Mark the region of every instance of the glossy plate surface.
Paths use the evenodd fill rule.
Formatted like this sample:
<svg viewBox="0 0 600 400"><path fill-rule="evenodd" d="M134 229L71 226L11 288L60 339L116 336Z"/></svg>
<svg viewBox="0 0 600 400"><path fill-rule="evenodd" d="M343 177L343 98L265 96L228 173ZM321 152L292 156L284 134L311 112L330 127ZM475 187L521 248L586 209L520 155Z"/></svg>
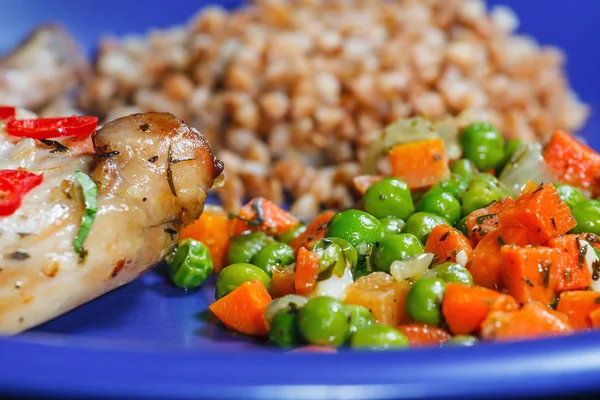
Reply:
<svg viewBox="0 0 600 400"><path fill-rule="evenodd" d="M378 398L465 398L556 395L600 391L600 333L589 333L554 339L500 345L494 344L461 349L433 349L402 352L370 353L343 351L338 354L287 354L268 348L261 343L223 330L210 320L205 310L212 299L214 287L209 285L199 292L185 293L169 285L158 268L136 281L18 337L0 339L0 394L52 395L56 397L175 398L259 398L263 399L322 398L366 399ZM141 33L152 26L161 27L183 22L207 1L174 0L166 2L105 0L101 2L84 1L4 0L0 28L0 53L15 45L32 27L44 21L57 20L67 26L84 44L91 54L100 34ZM521 31L534 35L542 44L553 43L565 49L568 56L567 69L574 87L584 100L595 108L600 101L600 40L600 26L597 22L600 5L596 0L578 0L568 8L562 0L503 1L513 7L521 17ZM594 115L581 134L596 148L600 148L600 121ZM229 8L239 1L222 1Z"/></svg>

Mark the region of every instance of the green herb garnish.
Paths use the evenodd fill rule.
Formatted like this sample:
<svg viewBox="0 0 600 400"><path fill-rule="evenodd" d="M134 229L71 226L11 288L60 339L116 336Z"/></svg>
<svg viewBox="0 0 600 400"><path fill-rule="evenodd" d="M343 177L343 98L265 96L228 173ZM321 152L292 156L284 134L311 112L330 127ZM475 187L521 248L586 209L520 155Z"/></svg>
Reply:
<svg viewBox="0 0 600 400"><path fill-rule="evenodd" d="M55 148L49 152L51 153L60 153L65 152L69 150L66 146L57 141L44 139L39 139L40 142L48 146L53 147Z"/></svg>
<svg viewBox="0 0 600 400"><path fill-rule="evenodd" d="M177 198L177 193L174 184L172 173L172 165L182 162L187 161L191 161L196 159L196 157L191 157L178 159L174 159L172 151L172 145L169 145L168 149L167 160L167 178L172 194Z"/></svg>
<svg viewBox="0 0 600 400"><path fill-rule="evenodd" d="M97 184L93 181L89 175L81 171L76 171L75 176L78 182L81 186L85 204L85 211L82 216L80 228L73 242L74 248L77 253L81 253L83 250L83 244L91 228L91 226L95 219L97 211L97 201L98 191Z"/></svg>
<svg viewBox="0 0 600 400"><path fill-rule="evenodd" d="M118 151L112 151L101 154L98 154L99 157L109 158L113 156L120 155L120 152Z"/></svg>
<svg viewBox="0 0 600 400"><path fill-rule="evenodd" d="M485 222L488 219L496 218L499 215L495 214L484 214L486 215L482 215L475 218L475 220L477 224L481 224Z"/></svg>
<svg viewBox="0 0 600 400"><path fill-rule="evenodd" d="M9 259L21 261L29 258L31 256L26 252L21 250L17 250L9 254L8 257Z"/></svg>

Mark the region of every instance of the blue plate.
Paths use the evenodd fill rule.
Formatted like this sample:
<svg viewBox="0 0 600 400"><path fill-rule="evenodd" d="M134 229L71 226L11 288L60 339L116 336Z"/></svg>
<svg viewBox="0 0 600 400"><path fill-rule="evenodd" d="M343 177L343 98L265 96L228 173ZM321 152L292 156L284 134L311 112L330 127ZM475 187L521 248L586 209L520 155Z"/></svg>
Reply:
<svg viewBox="0 0 600 400"><path fill-rule="evenodd" d="M225 331L213 322L206 311L215 287L209 285L199 292L185 293L167 284L159 268L134 282L22 335L0 341L0 394L64 397L164 398L266 399L325 398L363 399L380 398L463 398L561 395L600 391L600 333L588 333L553 339L507 344L488 344L475 347L414 350L406 352L367 353L342 351L338 354L285 354L266 347L261 342ZM152 26L165 26L182 22L207 2L176 0L165 2L104 0L100 1L3 0L0 30L0 53L12 47L36 24L55 19L69 27L91 52L99 36L104 33L141 33ZM564 48L568 55L567 69L574 87L584 100L593 105L600 103L600 40L600 25L597 21L600 5L596 0L578 0L575 7L566 8L561 0L514 1L504 1L515 8L522 20L521 31L534 35L542 43L552 43ZM600 148L600 122L594 117L582 133L594 147ZM236 6L239 1L222 1L226 7Z"/></svg>

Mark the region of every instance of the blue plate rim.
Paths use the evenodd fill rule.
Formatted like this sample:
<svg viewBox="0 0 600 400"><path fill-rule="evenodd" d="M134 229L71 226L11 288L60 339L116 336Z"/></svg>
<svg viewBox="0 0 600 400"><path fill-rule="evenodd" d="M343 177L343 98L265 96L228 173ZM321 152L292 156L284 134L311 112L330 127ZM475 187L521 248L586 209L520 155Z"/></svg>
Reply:
<svg viewBox="0 0 600 400"><path fill-rule="evenodd" d="M10 360L10 368L4 368L0 377L0 388L7 394L32 395L65 395L63 387L69 387L69 396L81 397L156 398L186 399L191 398L234 399L356 398L367 399L477 398L482 397L534 396L586 393L600 389L600 332L584 332L565 337L497 344L484 344L468 348L461 347L379 352L341 351L337 354L287 354L273 349L240 353L122 343L106 344L103 339L96 342L87 339L47 335L20 336L0 339L0 352L5 360Z"/></svg>

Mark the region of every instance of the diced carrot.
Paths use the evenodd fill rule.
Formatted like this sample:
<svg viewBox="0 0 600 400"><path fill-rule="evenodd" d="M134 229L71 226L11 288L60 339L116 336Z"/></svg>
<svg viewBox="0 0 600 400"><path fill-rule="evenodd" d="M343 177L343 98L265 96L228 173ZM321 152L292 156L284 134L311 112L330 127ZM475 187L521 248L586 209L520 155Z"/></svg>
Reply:
<svg viewBox="0 0 600 400"><path fill-rule="evenodd" d="M543 245L553 238L566 233L576 226L576 222L569 207L560 197L555 186L551 184L541 186L533 192L520 195L514 203L505 207L501 213L499 219L499 223L501 227L523 227L527 229L529 243L533 245Z"/></svg>
<svg viewBox="0 0 600 400"><path fill-rule="evenodd" d="M302 295L308 295L315 287L320 269L318 255L303 247L301 247L298 252L295 269L294 282L295 293Z"/></svg>
<svg viewBox="0 0 600 400"><path fill-rule="evenodd" d="M513 198L505 198L492 203L488 206L474 211L467 217L466 224L470 238L475 245L488 233L498 229L499 225L498 221L500 212L508 205L514 203Z"/></svg>
<svg viewBox="0 0 600 400"><path fill-rule="evenodd" d="M327 225L329 221L335 213L328 210L329 211L324 211L320 214L312 221L309 224L304 232L290 242L290 246L297 252L300 247L305 247L310 249L314 243L324 237Z"/></svg>
<svg viewBox="0 0 600 400"><path fill-rule="evenodd" d="M279 234L284 232L295 226L299 223L298 219L269 200L260 197L253 199L240 209L233 233L237 235L250 231L264 231L270 234Z"/></svg>
<svg viewBox="0 0 600 400"><path fill-rule="evenodd" d="M406 282L397 282L389 275L384 272L375 272L360 278L347 287L346 294L345 303L360 305L367 308L371 311L374 318L380 323L393 326L409 322L409 319L405 309L405 300L411 285Z"/></svg>
<svg viewBox="0 0 600 400"><path fill-rule="evenodd" d="M548 242L548 246L553 248L560 252L560 261L557 273L557 280L555 288L556 294L566 291L587 289L591 284L591 274L584 257L580 256L580 247L578 243L579 235L571 234L558 237L553 239Z"/></svg>
<svg viewBox="0 0 600 400"><path fill-rule="evenodd" d="M363 196L369 188L374 184L383 179L385 177L378 175L359 175L353 178L353 182L354 186L358 192Z"/></svg>
<svg viewBox="0 0 600 400"><path fill-rule="evenodd" d="M271 281L269 289L270 295L274 298L282 297L286 295L295 293L295 277L294 270L291 266L281 267L277 266L272 269L272 274Z"/></svg>
<svg viewBox="0 0 600 400"><path fill-rule="evenodd" d="M501 228L486 235L478 244L474 249L470 259L466 266L471 273L475 284L489 288L498 290L503 288L502 273L502 261L500 255L500 250L503 245L517 245L522 246L527 244L527 236L525 228Z"/></svg>
<svg viewBox="0 0 600 400"><path fill-rule="evenodd" d="M592 327L592 322L590 318L590 313L595 310L600 308L600 293L589 291L567 291L560 294L559 300L557 306L557 311L565 314L569 319L574 328L580 330L587 329Z"/></svg>
<svg viewBox="0 0 600 400"><path fill-rule="evenodd" d="M528 339L566 334L571 333L573 329L568 319L565 315L557 312L547 307L541 303L533 301L523 306L521 310L513 312L507 312L499 311L490 313L482 324L481 334L482 338L487 340L506 341L524 339Z"/></svg>
<svg viewBox="0 0 600 400"><path fill-rule="evenodd" d="M561 181L572 185L591 190L595 196L599 194L600 168L600 154L577 140L566 132L558 131L551 138L543 152L544 159L555 176Z"/></svg>
<svg viewBox="0 0 600 400"><path fill-rule="evenodd" d="M419 323L411 323L397 326L397 329L405 335L408 339L411 347L418 347L439 346L447 341L451 338L451 335L442 328Z"/></svg>
<svg viewBox="0 0 600 400"><path fill-rule="evenodd" d="M261 336L265 336L268 332L268 325L265 319L264 312L271 301L271 297L260 280L256 280L243 283L234 290L225 296L211 304L209 308L216 317L225 325L229 328L248 335Z"/></svg>
<svg viewBox="0 0 600 400"><path fill-rule="evenodd" d="M389 159L392 171L392 175L405 181L411 189L416 189L430 186L450 176L450 171L448 165L448 161L443 140L438 138L396 145L390 150Z"/></svg>
<svg viewBox="0 0 600 400"><path fill-rule="evenodd" d="M555 294L554 289L556 285L557 273L560 261L560 251L547 247L541 247L527 246L523 247L513 246L503 246L501 249L501 259L503 264L502 271L503 282L509 294L513 296L517 301L523 304L533 300L538 301L547 305L552 303L555 299Z"/></svg>
<svg viewBox="0 0 600 400"><path fill-rule="evenodd" d="M189 238L202 242L208 247L214 266L214 273L218 273L226 264L226 255L233 228L234 222L221 207L210 206L206 206L199 219L192 224L183 228L180 236L181 240Z"/></svg>
<svg viewBox="0 0 600 400"><path fill-rule="evenodd" d="M517 310L519 306L515 299L508 295L489 289L479 286L469 286L458 283L447 283L446 289L442 304L442 312L450 330L454 334L467 334L478 331L481 324L490 312L497 311L512 311Z"/></svg>
<svg viewBox="0 0 600 400"><path fill-rule="evenodd" d="M425 253L434 253L434 263L438 264L446 262L456 262L456 256L460 251L464 251L467 258L470 258L473 250L471 243L468 238L464 236L461 232L448 225L438 225L432 230L430 235L426 242L425 249Z"/></svg>
<svg viewBox="0 0 600 400"><path fill-rule="evenodd" d="M600 327L600 308L597 308L589 313L589 317L591 322L592 328L596 329Z"/></svg>

